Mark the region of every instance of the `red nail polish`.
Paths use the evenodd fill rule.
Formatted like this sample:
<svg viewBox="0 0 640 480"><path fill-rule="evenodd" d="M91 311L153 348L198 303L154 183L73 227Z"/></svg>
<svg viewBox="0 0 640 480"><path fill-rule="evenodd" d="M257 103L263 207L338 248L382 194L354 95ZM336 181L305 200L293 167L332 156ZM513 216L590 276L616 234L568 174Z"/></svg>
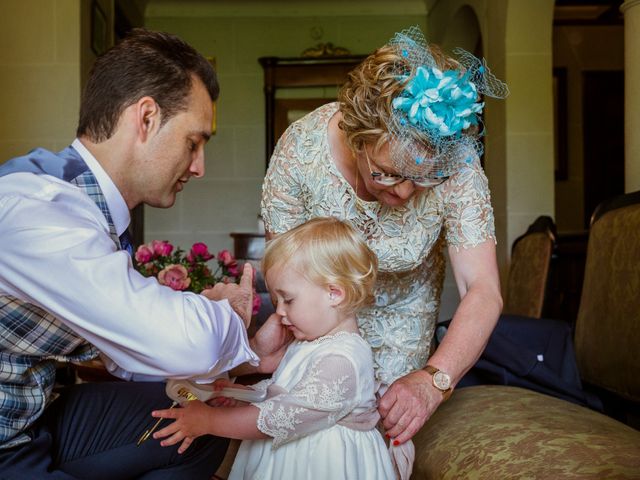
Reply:
<svg viewBox="0 0 640 480"><path fill-rule="evenodd" d="M390 438L390 436L387 432L385 435L386 438Z"/></svg>
<svg viewBox="0 0 640 480"><path fill-rule="evenodd" d="M393 443L394 446L397 446L401 443L397 440L394 440Z"/></svg>

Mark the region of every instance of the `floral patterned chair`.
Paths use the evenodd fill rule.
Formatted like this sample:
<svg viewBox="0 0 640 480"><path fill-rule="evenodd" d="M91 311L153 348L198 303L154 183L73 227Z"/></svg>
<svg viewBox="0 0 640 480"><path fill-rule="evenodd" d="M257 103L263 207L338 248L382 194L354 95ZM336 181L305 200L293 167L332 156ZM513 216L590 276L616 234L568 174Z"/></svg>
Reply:
<svg viewBox="0 0 640 480"><path fill-rule="evenodd" d="M584 383L602 392L605 414L556 398L526 389L511 386L483 385L458 389L436 412L414 439L417 453L412 479L640 479L640 356L638 352L640 339L640 191L618 197L599 206L594 214L590 231L584 282L574 339L577 364Z"/></svg>
<svg viewBox="0 0 640 480"><path fill-rule="evenodd" d="M550 216L540 216L529 227L526 233L516 239L512 245L511 261L505 298L504 313L538 318L542 315L550 263L556 240L556 227Z"/></svg>

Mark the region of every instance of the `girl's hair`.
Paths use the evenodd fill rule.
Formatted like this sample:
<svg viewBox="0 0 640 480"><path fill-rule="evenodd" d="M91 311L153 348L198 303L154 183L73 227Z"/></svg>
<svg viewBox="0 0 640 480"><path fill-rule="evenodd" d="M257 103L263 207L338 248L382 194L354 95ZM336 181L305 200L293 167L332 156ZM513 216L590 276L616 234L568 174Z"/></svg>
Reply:
<svg viewBox="0 0 640 480"><path fill-rule="evenodd" d="M342 119L339 126L346 134L348 144L354 152L362 150L365 144L373 145L376 150L389 140L389 127L392 115L392 101L403 91L406 81L400 80L400 72L408 67L406 59L399 55L397 49L389 45L385 45L374 52L348 74L348 79L339 92L338 97ZM439 69L443 71L461 68L459 63L454 59L445 55L437 45L430 44L429 49ZM415 140L425 143L426 137L422 138L417 130Z"/></svg>
<svg viewBox="0 0 640 480"><path fill-rule="evenodd" d="M318 217L308 221L274 238L267 243L262 264L262 269L265 276L272 267L285 265L289 268L294 268L312 283L322 286L335 285L342 287L345 292L345 299L339 308L348 314L354 313L363 306L373 301L373 291L377 274L377 258L353 227L338 219Z"/></svg>

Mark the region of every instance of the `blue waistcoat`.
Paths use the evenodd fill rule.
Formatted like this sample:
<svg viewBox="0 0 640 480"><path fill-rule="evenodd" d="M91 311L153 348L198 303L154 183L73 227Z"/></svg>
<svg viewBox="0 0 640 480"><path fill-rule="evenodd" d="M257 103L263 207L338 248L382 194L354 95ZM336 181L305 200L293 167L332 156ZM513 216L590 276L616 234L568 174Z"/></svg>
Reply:
<svg viewBox="0 0 640 480"><path fill-rule="evenodd" d="M30 441L29 429L40 416L52 398L52 392L55 381L56 362L83 361L95 358L98 354L96 349L52 315L37 306L0 292L0 449L7 448ZM19 172L50 175L75 185L84 190L100 209L108 222L111 237L120 249L120 243L106 201L93 174L77 151L71 146L58 153L54 153L40 148L0 165L0 177ZM26 344L25 339L34 339Z"/></svg>

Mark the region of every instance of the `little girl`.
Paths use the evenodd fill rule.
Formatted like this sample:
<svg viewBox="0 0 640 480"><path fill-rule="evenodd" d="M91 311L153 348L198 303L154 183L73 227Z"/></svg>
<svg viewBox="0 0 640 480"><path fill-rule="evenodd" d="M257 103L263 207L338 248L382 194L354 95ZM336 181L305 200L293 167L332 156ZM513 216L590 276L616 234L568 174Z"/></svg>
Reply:
<svg viewBox="0 0 640 480"><path fill-rule="evenodd" d="M315 218L268 242L263 262L263 270L268 288L276 305L276 313L295 338L272 377L253 386L254 390L267 391L266 399L258 403L237 402L235 407L212 407L197 401L188 402L183 408L153 412L154 417L175 418L175 422L154 434L155 439L169 437L161 442L164 447L183 441L178 452L183 453L196 436L210 434L243 440L228 479L394 479L395 475L388 450L376 426L379 420L376 404L372 351L359 334L355 314L356 310L371 300L377 269L376 257L350 226L334 218Z"/></svg>

